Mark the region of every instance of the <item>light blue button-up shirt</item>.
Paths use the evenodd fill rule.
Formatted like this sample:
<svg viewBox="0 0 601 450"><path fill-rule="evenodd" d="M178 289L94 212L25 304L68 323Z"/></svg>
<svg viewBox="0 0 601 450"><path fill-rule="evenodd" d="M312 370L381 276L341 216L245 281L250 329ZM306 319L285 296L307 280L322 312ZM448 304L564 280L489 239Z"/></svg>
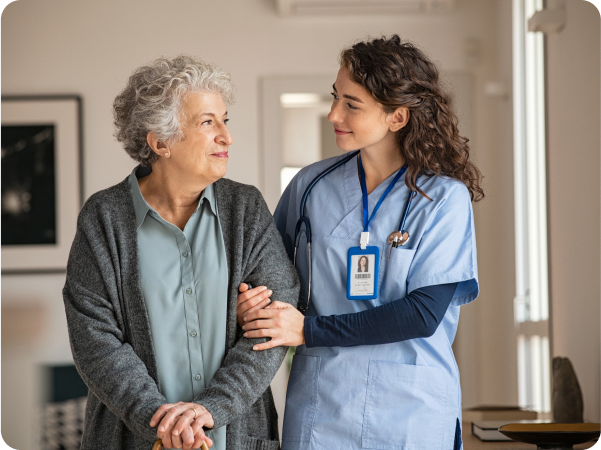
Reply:
<svg viewBox="0 0 601 450"><path fill-rule="evenodd" d="M153 345L156 357L160 389L170 404L180 401L191 402L207 386L223 361L225 350L228 275L225 248L218 215L213 185L209 185L202 194L196 209L182 231L176 226L162 218L145 200L140 190L134 168L129 180L136 218L141 286L149 316ZM225 450L226 427L211 430L208 435L214 440L214 450Z"/></svg>

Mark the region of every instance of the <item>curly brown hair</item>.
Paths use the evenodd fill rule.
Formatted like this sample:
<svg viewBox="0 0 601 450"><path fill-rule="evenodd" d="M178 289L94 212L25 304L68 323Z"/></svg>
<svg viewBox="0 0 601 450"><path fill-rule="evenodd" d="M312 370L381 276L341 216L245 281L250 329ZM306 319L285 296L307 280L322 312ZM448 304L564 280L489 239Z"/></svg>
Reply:
<svg viewBox="0 0 601 450"><path fill-rule="evenodd" d="M391 113L401 106L410 110L410 118L406 126L397 132L397 140L401 153L407 164L407 185L411 190L429 198L416 184L417 176L444 176L459 180L467 186L472 201L478 201L485 197L481 184L483 176L480 171L469 159L468 139L458 134L457 119L451 108L451 99L441 86L437 67L428 59L424 53L409 42L402 42L398 35L394 35L389 38L385 37L359 42L342 51L340 57L340 65L348 71L351 79L366 89L383 108L386 113Z"/></svg>

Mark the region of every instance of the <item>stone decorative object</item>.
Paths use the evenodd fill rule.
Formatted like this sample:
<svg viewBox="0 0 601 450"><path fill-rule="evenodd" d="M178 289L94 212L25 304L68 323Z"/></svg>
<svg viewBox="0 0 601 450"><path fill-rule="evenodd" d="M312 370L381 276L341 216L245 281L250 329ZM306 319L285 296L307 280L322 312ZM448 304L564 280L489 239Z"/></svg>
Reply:
<svg viewBox="0 0 601 450"><path fill-rule="evenodd" d="M554 357L553 362L553 421L559 423L583 423L583 399L579 383L572 365L568 358L560 357Z"/></svg>

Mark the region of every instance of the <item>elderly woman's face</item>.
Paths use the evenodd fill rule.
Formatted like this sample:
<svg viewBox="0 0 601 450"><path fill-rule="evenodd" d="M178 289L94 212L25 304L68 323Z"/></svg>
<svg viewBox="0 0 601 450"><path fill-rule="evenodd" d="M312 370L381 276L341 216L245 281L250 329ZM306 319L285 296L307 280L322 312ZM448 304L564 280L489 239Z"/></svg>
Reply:
<svg viewBox="0 0 601 450"><path fill-rule="evenodd" d="M182 172L205 180L209 184L223 177L227 171L228 147L232 144L233 139L227 127L227 110L221 94L211 92L190 93L185 97L182 107L182 115L180 121L184 139L170 144L171 156L171 162L177 164Z"/></svg>

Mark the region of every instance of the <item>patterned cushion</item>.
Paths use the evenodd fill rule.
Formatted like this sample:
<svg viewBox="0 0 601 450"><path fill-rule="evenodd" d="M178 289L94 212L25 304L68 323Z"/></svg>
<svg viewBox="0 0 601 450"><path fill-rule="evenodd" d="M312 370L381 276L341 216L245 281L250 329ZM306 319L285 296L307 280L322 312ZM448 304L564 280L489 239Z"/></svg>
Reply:
<svg viewBox="0 0 601 450"><path fill-rule="evenodd" d="M85 409L87 397L82 397L60 402L49 403L44 406L43 441L43 448L46 450L79 450L82 437Z"/></svg>

